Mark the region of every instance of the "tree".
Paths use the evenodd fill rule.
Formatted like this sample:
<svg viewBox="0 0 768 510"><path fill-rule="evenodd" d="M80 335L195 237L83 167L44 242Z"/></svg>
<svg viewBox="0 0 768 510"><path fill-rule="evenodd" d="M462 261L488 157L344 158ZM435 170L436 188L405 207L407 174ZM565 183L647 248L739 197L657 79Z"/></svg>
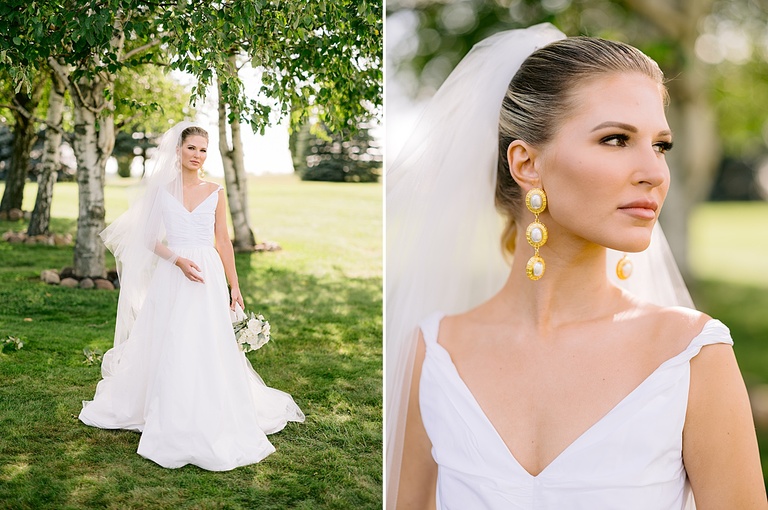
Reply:
<svg viewBox="0 0 768 510"><path fill-rule="evenodd" d="M370 134L368 124L363 124L354 132L329 133L323 125L317 123L313 128L316 133L305 138L305 146L297 148L297 152L303 153L303 162L299 162L298 170L302 180L345 182L377 182L381 173L382 157L381 151Z"/></svg>
<svg viewBox="0 0 768 510"><path fill-rule="evenodd" d="M49 93L44 147L42 161L42 170L38 176L38 187L36 199L28 227L27 232L29 236L48 234L50 218L50 209L54 184L56 180L59 163L59 152L62 140L64 103L66 88L65 84L56 73L51 70L49 74L51 84Z"/></svg>
<svg viewBox="0 0 768 510"><path fill-rule="evenodd" d="M6 175L6 184L0 204L0 212L7 212L13 209L22 209L24 187L28 173L29 161L29 153L37 138L35 126L35 113L43 93L44 77L41 73L37 73L33 79L29 92L19 91L10 94L12 98L10 107L14 121L13 128L14 143L13 148L13 154L10 168Z"/></svg>
<svg viewBox="0 0 768 510"><path fill-rule="evenodd" d="M221 85L222 96L236 114L259 130L275 119L271 108L252 98L257 95L278 100L275 114L287 114L290 104L299 112L297 122L316 105L330 127L354 126L358 118L381 105L381 4L362 1L265 3L253 0L232 0L214 3L196 2L169 5L133 0L66 0L53 4L14 0L0 4L0 64L7 66L18 90L30 89L35 63L47 60L67 84L75 109L75 151L77 156L80 206L75 254L75 272L80 275L103 274L103 247L97 235L104 225L103 179L104 165L114 145L114 75L121 69L156 62L194 74L198 81L192 91L192 101L203 97L215 76ZM241 81L228 65L232 50L241 51L264 71L260 90L244 92Z"/></svg>

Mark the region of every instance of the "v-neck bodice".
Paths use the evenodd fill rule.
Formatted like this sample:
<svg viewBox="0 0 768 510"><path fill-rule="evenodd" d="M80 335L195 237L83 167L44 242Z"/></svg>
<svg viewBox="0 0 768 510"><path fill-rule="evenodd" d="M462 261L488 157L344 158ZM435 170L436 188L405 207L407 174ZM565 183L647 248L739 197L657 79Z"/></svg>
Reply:
<svg viewBox="0 0 768 510"><path fill-rule="evenodd" d="M720 321L710 320L683 352L664 362L636 388L564 450L538 475L532 476L516 460L460 376L448 353L437 341L441 314L432 314L421 326L427 349L420 380L419 399L423 423L432 444L432 454L438 466L437 499L439 509L464 509L468 508L528 510L627 509L685 509L690 493L682 460L682 434L687 405L690 376L690 360L706 345L717 343L733 344L728 330Z"/></svg>
<svg viewBox="0 0 768 510"><path fill-rule="evenodd" d="M168 244L170 249L185 247L212 246L214 241L215 210L218 203L218 192L223 188L219 186L216 190L210 194L191 211L185 208L183 203L169 193L163 193L163 221L165 225Z"/></svg>

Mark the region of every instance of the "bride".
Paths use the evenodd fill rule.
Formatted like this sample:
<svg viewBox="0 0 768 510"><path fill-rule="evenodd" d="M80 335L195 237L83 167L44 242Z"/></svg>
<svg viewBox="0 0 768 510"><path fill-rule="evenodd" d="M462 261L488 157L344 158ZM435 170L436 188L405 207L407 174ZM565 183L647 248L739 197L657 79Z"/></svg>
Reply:
<svg viewBox="0 0 768 510"><path fill-rule="evenodd" d="M258 462L275 450L265 435L280 431L288 421L304 421L304 416L289 394L266 386L236 343L228 307L243 306L226 219L225 195L222 186L201 180L199 173L207 157L208 135L204 129L183 121L162 136L153 171L144 178L141 196L128 210L101 234L107 246L115 255L121 283L114 346L103 356L102 375L93 401L85 402L79 417L86 425L107 429L126 429L142 432L137 453L169 469L193 464L207 470L223 471Z"/></svg>
<svg viewBox="0 0 768 510"><path fill-rule="evenodd" d="M728 328L693 308L657 222L671 180L664 154L672 148L672 135L665 117L666 90L657 63L629 45L592 38L565 38L551 24L497 34L478 44L447 79L430 104L409 144L387 173L387 507L410 509L684 509L717 509L768 509L748 397L733 354Z"/></svg>

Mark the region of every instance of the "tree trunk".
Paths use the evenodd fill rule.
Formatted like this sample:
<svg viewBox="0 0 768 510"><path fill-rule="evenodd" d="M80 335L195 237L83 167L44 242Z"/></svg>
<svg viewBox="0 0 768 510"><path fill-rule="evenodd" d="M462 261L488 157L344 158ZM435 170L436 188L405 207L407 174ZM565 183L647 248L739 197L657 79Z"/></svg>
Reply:
<svg viewBox="0 0 768 510"><path fill-rule="evenodd" d="M74 268L76 276L105 276L104 255L104 246L98 234L105 228L104 182L105 178L105 166L114 146L114 122L111 114L99 115L91 109L87 105L101 105L105 102L104 91L114 84L98 76L91 79L81 78L75 83L86 104L73 94L70 85L70 94L73 98L75 118L74 133L74 150L77 160L77 174L79 207L74 255Z"/></svg>
<svg viewBox="0 0 768 510"><path fill-rule="evenodd" d="M235 250L241 252L253 251L256 245L255 238L249 220L247 201L247 178L245 173L243 152L239 121L231 122L232 148L227 142L227 127L228 123L227 106L219 88L219 102L218 106L219 114L219 147L222 158L230 212L234 233L233 245ZM230 61L234 68L235 55L231 55Z"/></svg>
<svg viewBox="0 0 768 510"><path fill-rule="evenodd" d="M71 68L66 68L53 59L48 62L66 83L74 106L74 150L77 161L77 173L79 207L74 254L74 269L76 276L102 277L106 274L104 262L104 245L98 234L105 228L105 210L104 199L105 167L114 147L115 141L113 92L115 76L104 71L97 72L93 70L75 79ZM124 34L120 20L117 20L111 45L116 53L120 53L124 43ZM96 56L97 69L99 63Z"/></svg>
<svg viewBox="0 0 768 510"><path fill-rule="evenodd" d="M42 159L42 171L38 177L38 190L34 208L32 212L28 228L28 235L34 235L49 234L50 211L54 184L56 180L60 160L59 155L62 136L62 119L64 107L64 96L66 89L65 84L55 72L51 72L51 86L46 123L46 134Z"/></svg>
<svg viewBox="0 0 768 510"><path fill-rule="evenodd" d="M35 132L34 113L40 100L43 89L43 79L39 76L34 80L31 95L21 92L14 95L13 102L18 109L13 110L14 123L13 132L14 137L12 162L6 176L6 182L0 206L0 211L6 212L12 209L22 209L23 195L29 164L29 154L37 138Z"/></svg>

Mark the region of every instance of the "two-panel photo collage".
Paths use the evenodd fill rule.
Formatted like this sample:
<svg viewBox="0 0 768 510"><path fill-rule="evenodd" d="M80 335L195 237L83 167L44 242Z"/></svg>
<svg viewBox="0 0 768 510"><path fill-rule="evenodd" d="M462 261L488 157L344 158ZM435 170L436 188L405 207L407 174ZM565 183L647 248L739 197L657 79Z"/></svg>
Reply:
<svg viewBox="0 0 768 510"><path fill-rule="evenodd" d="M222 0L217 2L120 0L4 1L0 10L0 510L158 509L223 510L768 510L768 3L760 0Z"/></svg>

